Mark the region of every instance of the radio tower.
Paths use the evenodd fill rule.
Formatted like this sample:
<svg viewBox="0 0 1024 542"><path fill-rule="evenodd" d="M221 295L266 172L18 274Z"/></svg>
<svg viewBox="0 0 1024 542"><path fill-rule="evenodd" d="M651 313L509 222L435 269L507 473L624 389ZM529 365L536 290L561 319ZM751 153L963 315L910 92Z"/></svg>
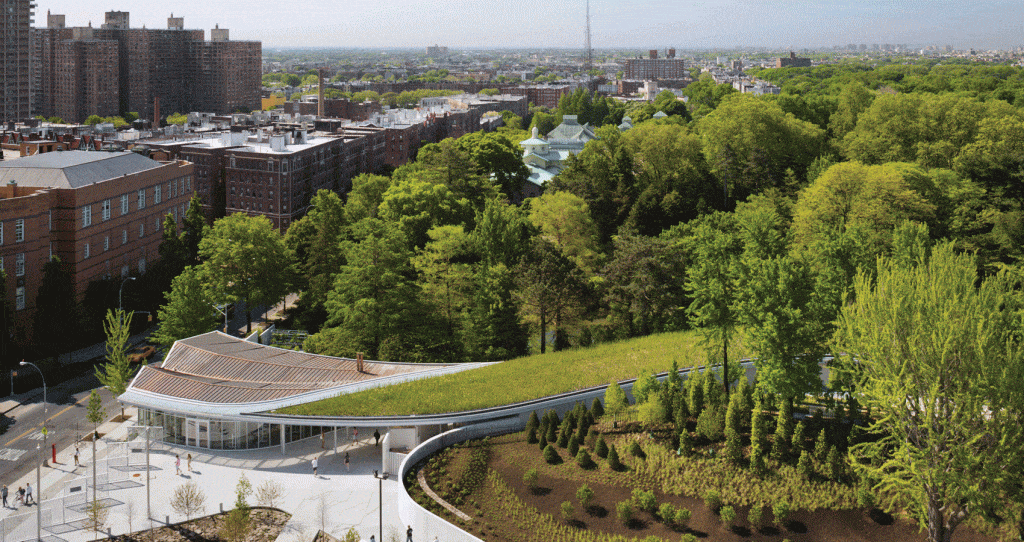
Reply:
<svg viewBox="0 0 1024 542"><path fill-rule="evenodd" d="M591 30L589 11L589 0L586 0L586 31L585 40L584 63L584 71L588 74L593 67L592 61Z"/></svg>

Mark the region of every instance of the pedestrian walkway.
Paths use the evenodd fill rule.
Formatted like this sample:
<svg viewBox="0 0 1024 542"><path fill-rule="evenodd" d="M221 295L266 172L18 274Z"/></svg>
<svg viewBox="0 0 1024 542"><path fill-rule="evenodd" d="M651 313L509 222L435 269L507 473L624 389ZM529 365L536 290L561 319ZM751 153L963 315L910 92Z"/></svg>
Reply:
<svg viewBox="0 0 1024 542"><path fill-rule="evenodd" d="M281 485L283 495L278 507L293 515L278 539L279 542L310 542L320 529L340 538L352 527L366 540L378 533L378 480L373 477L373 471L380 468L380 449L374 446L372 435L357 442L339 438L339 448L333 448L333 438L328 436L323 450L318 437L288 444L286 456L276 447L259 450L223 451L200 450L163 444L151 445L150 499L152 522L146 520L145 468L132 469L129 479L134 483L123 489L111 489L106 493L112 504L107 522L114 535L137 530L186 520L173 510L170 503L175 489L188 481L196 481L207 499L205 514L211 514L234 507L236 482L244 474L255 489L269 479ZM58 452L60 464L42 468L41 489L35 492L46 500L66 493L68 482L90 475L93 462L91 443L80 443L81 461L85 467L74 468L74 447ZM391 478L383 482L383 508L384 540L403 538L405 527L399 524L397 508L389 504L396 502L401 490L400 481ZM134 415L133 409L128 409L131 420L121 423L108 422L100 427L100 433L107 433L97 444L97 459L102 460L119 448L114 442L126 440ZM53 542L87 542L96 538L96 534L77 525L60 525L42 533ZM2 542L21 542L35 538L35 520L34 507L0 510L0 518L32 511L15 533ZM21 479L7 484L12 496L18 487L28 482L36 486L34 471ZM311 461L315 456L318 460L318 475L313 477ZM181 458L181 475L175 473L175 454ZM347 471L344 461L346 451L350 456L351 463ZM187 456L192 453L192 470L188 471ZM255 494L249 497L250 505L257 505ZM139 457L133 457L133 465L139 464Z"/></svg>

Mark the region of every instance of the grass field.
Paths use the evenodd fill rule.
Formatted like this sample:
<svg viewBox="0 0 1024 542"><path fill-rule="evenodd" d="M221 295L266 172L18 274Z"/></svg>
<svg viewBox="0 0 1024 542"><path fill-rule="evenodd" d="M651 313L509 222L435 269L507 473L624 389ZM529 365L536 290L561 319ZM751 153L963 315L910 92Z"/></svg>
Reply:
<svg viewBox="0 0 1024 542"><path fill-rule="evenodd" d="M689 331L655 335L585 348L525 357L478 369L339 396L321 401L282 409L279 413L297 415L341 415L358 416L439 414L506 405L637 377L644 371L662 372L670 369L674 359L681 368L702 364L706 358L705 347L701 345L699 332ZM730 357L737 358L748 354L737 339L730 348Z"/></svg>

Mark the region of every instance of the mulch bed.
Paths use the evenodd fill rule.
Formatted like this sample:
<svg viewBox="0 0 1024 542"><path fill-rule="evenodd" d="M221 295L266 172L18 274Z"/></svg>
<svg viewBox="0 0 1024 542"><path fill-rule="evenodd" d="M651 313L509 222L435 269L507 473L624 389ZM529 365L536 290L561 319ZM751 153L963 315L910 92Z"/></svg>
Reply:
<svg viewBox="0 0 1024 542"><path fill-rule="evenodd" d="M630 499L632 488L622 484L628 475L608 475L604 483L590 473L586 482L595 493L595 501L588 511L580 510L575 494L582 481L573 478L575 470L580 470L574 463L556 471L567 475L563 478L542 472L536 492L529 490L522 481L526 467L521 458L540 454L536 445L526 443L524 439L499 438L494 441L489 468L497 472L516 493L520 499L540 512L561 519L560 504L569 500L577 510L570 524L579 529L632 538L644 538L652 535L667 540L679 540L682 533L689 532L703 540L726 541L777 541L781 540L825 542L854 541L925 541L926 533L919 531L917 523L902 517L894 517L879 510L848 510L794 511L785 526L754 529L745 521L749 507L736 507L737 519L731 528L724 526L718 515L709 510L701 499L665 494L655 489L657 503L671 502L676 508L687 507L692 513L687 529L671 528L650 513L637 511L637 518L629 525L623 525L616 516L616 503ZM496 498L486 483L471 496L480 507L480 513L475 514L472 506L461 506L461 510L474 516L474 525L460 525L473 534L490 541L520 542L533 539L531 533L520 532L513 522L496 510L489 509L487 503L495 502ZM961 526L953 537L960 542L992 542L996 539L979 534ZM468 450L455 450L450 465L458 464ZM459 525L452 515L446 512L442 516ZM772 514L769 510L765 516L770 520ZM458 470L449 468L449 475Z"/></svg>
<svg viewBox="0 0 1024 542"><path fill-rule="evenodd" d="M143 531L139 531L128 535L120 535L113 538L114 542L220 542L219 532L228 513L221 513L197 519L190 522ZM274 542L292 515L277 509L252 508L251 513L251 523L250 532L243 542Z"/></svg>

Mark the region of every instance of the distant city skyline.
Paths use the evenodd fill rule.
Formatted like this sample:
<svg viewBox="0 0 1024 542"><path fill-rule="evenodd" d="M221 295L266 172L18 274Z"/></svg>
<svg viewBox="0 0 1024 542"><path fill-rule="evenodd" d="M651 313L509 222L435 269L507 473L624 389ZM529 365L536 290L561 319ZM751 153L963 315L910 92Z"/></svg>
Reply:
<svg viewBox="0 0 1024 542"><path fill-rule="evenodd" d="M186 29L230 28L233 40L261 40L265 47L382 47L421 48L435 43L453 48L583 48L586 0L559 2L535 0L399 0L360 3L314 0L297 3L270 2L263 0L209 0L205 2L152 0L37 0L35 26L45 26L46 11L66 15L68 26L102 25L105 11L130 11L132 27L164 28L171 13L184 18ZM956 48L1005 49L1024 45L1024 1L989 0L971 4L949 0L706 0L687 3L667 0L591 0L593 48L726 49L741 47L796 48L821 48L852 43L880 44L951 45Z"/></svg>

